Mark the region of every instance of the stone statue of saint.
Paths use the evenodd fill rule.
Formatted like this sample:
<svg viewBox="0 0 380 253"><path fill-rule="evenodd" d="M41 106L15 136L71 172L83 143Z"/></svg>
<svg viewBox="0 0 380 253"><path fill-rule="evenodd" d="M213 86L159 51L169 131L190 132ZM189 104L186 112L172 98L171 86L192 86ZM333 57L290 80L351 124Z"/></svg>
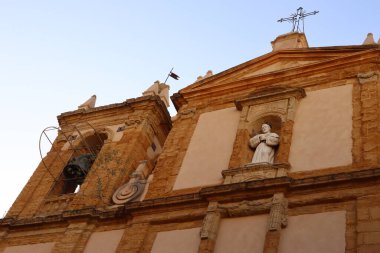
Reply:
<svg viewBox="0 0 380 253"><path fill-rule="evenodd" d="M274 147L278 145L279 143L279 135L275 133L271 133L271 127L268 123L264 123L263 125L262 123L262 133L256 135L249 140L249 144L252 148L256 148L252 161L252 163L268 163L273 164L274 160L274 154L275 152Z"/></svg>

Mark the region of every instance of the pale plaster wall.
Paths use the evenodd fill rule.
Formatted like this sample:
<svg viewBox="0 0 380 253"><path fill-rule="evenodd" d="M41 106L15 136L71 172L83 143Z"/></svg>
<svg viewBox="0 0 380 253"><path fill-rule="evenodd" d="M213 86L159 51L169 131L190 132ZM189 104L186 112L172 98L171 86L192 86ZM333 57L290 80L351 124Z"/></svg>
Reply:
<svg viewBox="0 0 380 253"><path fill-rule="evenodd" d="M232 218L222 219L220 225L217 237L215 248L215 253L230 253L234 252L245 253L262 253L264 248L264 244L266 232L268 215L260 215L258 216L252 216L237 218Z"/></svg>
<svg viewBox="0 0 380 253"><path fill-rule="evenodd" d="M178 175L173 189L179 189L216 184L221 183L223 179L220 171L228 168L230 157L232 153L233 145L235 139L239 121L240 113L236 108L228 108L207 113L200 115L198 122L185 155L180 171Z"/></svg>
<svg viewBox="0 0 380 253"><path fill-rule="evenodd" d="M292 143L290 150L289 159L293 171L300 171L317 169L348 165L352 164L352 89L352 85L347 85L308 92L306 97L302 99L296 112L295 121L293 130Z"/></svg>
<svg viewBox="0 0 380 253"><path fill-rule="evenodd" d="M199 248L200 240L200 228L193 228L191 229L177 230L161 232L157 233L157 235L152 248L151 253L197 253Z"/></svg>
<svg viewBox="0 0 380 253"><path fill-rule="evenodd" d="M100 253L98 252L107 253L115 253L124 231L123 229L120 230L115 230L100 232L96 232L92 233L88 241L84 250L84 253Z"/></svg>
<svg viewBox="0 0 380 253"><path fill-rule="evenodd" d="M49 243L31 244L15 246L8 247L4 248L6 249L2 252L7 253L50 253L52 250L54 246L54 242Z"/></svg>
<svg viewBox="0 0 380 253"><path fill-rule="evenodd" d="M346 211L337 211L335 212L328 212L313 214L309 214L289 217L287 228L281 230L281 235L279 249L279 253L337 253L344 253L345 249Z"/></svg>

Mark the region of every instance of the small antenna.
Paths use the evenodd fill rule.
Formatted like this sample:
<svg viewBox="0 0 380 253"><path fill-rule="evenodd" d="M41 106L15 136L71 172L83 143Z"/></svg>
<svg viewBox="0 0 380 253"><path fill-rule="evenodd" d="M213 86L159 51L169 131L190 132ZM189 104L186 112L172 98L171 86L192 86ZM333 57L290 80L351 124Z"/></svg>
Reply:
<svg viewBox="0 0 380 253"><path fill-rule="evenodd" d="M290 17L284 18L279 19L277 22L281 22L281 23L285 21L292 23L292 31L290 32L300 32L304 33L304 18L311 15L315 15L320 12L319 11L315 11L307 13L306 13L302 7L297 8L297 12L290 15ZM302 30L301 32L300 23L302 20Z"/></svg>

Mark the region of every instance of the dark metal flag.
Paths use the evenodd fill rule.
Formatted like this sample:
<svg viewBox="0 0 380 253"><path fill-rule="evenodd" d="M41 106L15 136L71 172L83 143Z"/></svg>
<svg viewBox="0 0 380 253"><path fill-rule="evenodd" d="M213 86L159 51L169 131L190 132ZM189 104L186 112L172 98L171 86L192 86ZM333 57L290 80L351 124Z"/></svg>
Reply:
<svg viewBox="0 0 380 253"><path fill-rule="evenodd" d="M171 71L169 74L169 76L177 80L180 78L178 75Z"/></svg>
<svg viewBox="0 0 380 253"><path fill-rule="evenodd" d="M167 76L165 82L164 83L165 85L169 77L171 77L176 80L178 80L180 77L176 74L173 72L172 72L174 68L172 68Z"/></svg>

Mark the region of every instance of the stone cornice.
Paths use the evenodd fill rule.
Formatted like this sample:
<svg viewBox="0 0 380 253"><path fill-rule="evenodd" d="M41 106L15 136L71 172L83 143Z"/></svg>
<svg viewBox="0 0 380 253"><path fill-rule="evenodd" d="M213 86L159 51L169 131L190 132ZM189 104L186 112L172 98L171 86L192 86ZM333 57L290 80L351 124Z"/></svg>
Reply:
<svg viewBox="0 0 380 253"><path fill-rule="evenodd" d="M205 86L208 83L216 81L216 80L234 73L249 66L258 64L260 62L270 61L271 62L276 61L283 58L309 58L310 56L313 58L324 58L328 57L335 59L339 58L356 53L360 53L367 50L373 49L377 49L380 47L377 45L354 45L350 46L343 46L321 47L313 47L302 49L291 49L272 52L263 55L233 67L202 80L188 86L181 90L180 92L186 93L188 91L197 87Z"/></svg>
<svg viewBox="0 0 380 253"><path fill-rule="evenodd" d="M193 86L191 85L184 89L178 92L178 97L181 96L181 101L183 102L177 104L175 100L173 102L176 106L176 108L180 108L182 104L190 102L199 98L223 96L223 95L243 91L255 87L259 88L269 85L274 85L288 82L290 80L297 80L312 75L325 74L317 80L311 80L307 82L323 81L323 76L329 76L328 73L343 68L348 68L358 64L373 63L374 60L377 60L380 55L380 50L378 46L374 47L370 47L365 51L361 51L335 58L286 69L271 72L259 75L233 80L228 80L224 82L215 82L215 84L211 84L212 80L201 85ZM303 82L306 87L309 83ZM345 77L339 76L340 80Z"/></svg>
<svg viewBox="0 0 380 253"><path fill-rule="evenodd" d="M251 198L255 198L266 197L274 194L280 188L287 193L291 193L300 190L304 190L309 188L314 191L319 190L323 190L328 187L331 192L332 188L337 189L344 188L349 183L351 189L365 180L366 186L370 182L377 183L380 179L380 167L373 168L363 169L358 171L344 172L326 175L295 179L287 176L254 181L212 186L203 188L197 193L145 200L141 202L136 202L128 203L124 206L105 209L87 208L82 210L68 211L58 215L35 217L28 219L20 219L9 217L0 220L0 228L28 226L50 223L62 222L80 218L107 219L122 218L131 214L145 212L153 213L159 207L163 213L166 209L179 208L203 203L206 207L210 198L217 197L227 202L233 199L234 194L249 194ZM353 191L347 192L342 198L334 196L330 197L313 199L309 196L303 200L297 200L293 203L289 198L289 206L305 205L309 203L329 202L332 198L335 202L341 200L353 199L361 193Z"/></svg>
<svg viewBox="0 0 380 253"><path fill-rule="evenodd" d="M102 106L97 107L88 109L89 110L80 109L63 113L58 116L57 117L58 121L60 122L71 116L89 116L96 113L108 111L124 107L130 107L134 108L135 107L151 101L152 101L160 108L163 115L169 123L170 121L171 123L170 116L170 115L165 105L158 95L151 95L149 96L143 96L135 98L128 99L122 103L118 103ZM118 113L117 110L114 111L115 115Z"/></svg>

